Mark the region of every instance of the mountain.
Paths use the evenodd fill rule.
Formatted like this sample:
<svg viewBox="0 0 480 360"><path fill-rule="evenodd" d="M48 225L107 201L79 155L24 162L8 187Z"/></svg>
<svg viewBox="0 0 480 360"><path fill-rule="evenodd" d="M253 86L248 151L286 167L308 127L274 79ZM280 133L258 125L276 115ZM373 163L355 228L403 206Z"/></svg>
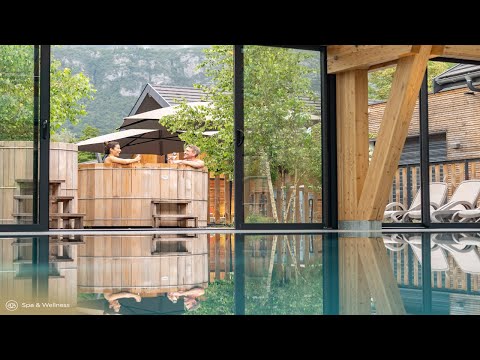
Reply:
<svg viewBox="0 0 480 360"><path fill-rule="evenodd" d="M88 115L82 118L77 126L67 125L74 133L79 134L86 124L97 127L101 134L112 132L122 123L123 118L127 116L147 83L177 86L191 86L195 83L206 83L204 73L195 69L204 59L203 49L207 46L173 46L169 45L137 46L54 46L52 52L54 58L62 61L62 66L71 68L73 73L82 72L89 77L97 91L94 95L95 99L87 104Z"/></svg>

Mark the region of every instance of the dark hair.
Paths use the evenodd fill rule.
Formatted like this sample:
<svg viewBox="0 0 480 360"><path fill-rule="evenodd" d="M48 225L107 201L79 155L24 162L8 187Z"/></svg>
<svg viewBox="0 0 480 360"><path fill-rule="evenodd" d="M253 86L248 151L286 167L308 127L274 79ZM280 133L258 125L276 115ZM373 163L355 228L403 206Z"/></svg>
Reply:
<svg viewBox="0 0 480 360"><path fill-rule="evenodd" d="M110 149L113 149L116 145L120 145L119 142L115 141L104 142L105 146L105 155L109 155L110 153Z"/></svg>

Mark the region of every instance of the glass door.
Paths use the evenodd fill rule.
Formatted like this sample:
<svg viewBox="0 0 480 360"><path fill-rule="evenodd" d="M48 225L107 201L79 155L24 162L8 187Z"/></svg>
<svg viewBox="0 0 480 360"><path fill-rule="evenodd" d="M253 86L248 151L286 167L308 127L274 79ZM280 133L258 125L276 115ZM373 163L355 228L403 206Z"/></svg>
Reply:
<svg viewBox="0 0 480 360"><path fill-rule="evenodd" d="M0 45L0 231L48 230L48 163L49 119L49 84L50 46L28 45Z"/></svg>
<svg viewBox="0 0 480 360"><path fill-rule="evenodd" d="M236 189L243 192L235 195L241 202L236 209L236 218L237 228L322 228L324 203L323 199L322 122L322 76L324 79L323 47L278 47L245 45L236 47L235 60L235 72L236 150L238 154L236 158Z"/></svg>

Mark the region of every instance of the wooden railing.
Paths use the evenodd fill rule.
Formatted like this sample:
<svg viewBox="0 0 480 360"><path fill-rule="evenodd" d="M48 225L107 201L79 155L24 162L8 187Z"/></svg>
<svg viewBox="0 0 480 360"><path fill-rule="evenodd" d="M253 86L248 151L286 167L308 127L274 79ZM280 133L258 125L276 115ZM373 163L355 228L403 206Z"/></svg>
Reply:
<svg viewBox="0 0 480 360"><path fill-rule="evenodd" d="M480 274L468 274L464 272L456 265L454 260L451 255L447 253L449 268L447 271L432 271L431 276L432 288L446 290L463 292L468 293L480 293ZM399 286L404 287L422 288L422 265L414 255L410 247L405 247L405 249L400 251L395 252L387 250L396 280Z"/></svg>
<svg viewBox="0 0 480 360"><path fill-rule="evenodd" d="M446 182L448 185L448 198L450 198L460 183L465 180L480 179L480 158L472 158L474 159L457 160L453 161L435 162L430 163L429 168L429 182ZM420 176L420 164L399 165L395 175L389 200L388 202L400 202L408 208L412 201L420 186L421 177Z"/></svg>

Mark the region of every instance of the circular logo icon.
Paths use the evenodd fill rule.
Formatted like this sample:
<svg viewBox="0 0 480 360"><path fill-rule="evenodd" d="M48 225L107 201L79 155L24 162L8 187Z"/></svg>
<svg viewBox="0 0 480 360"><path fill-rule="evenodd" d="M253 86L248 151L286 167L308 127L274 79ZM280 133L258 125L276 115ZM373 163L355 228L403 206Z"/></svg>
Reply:
<svg viewBox="0 0 480 360"><path fill-rule="evenodd" d="M13 300L10 300L6 302L5 306L8 311L13 311L17 310L18 306L18 304L17 302Z"/></svg>

